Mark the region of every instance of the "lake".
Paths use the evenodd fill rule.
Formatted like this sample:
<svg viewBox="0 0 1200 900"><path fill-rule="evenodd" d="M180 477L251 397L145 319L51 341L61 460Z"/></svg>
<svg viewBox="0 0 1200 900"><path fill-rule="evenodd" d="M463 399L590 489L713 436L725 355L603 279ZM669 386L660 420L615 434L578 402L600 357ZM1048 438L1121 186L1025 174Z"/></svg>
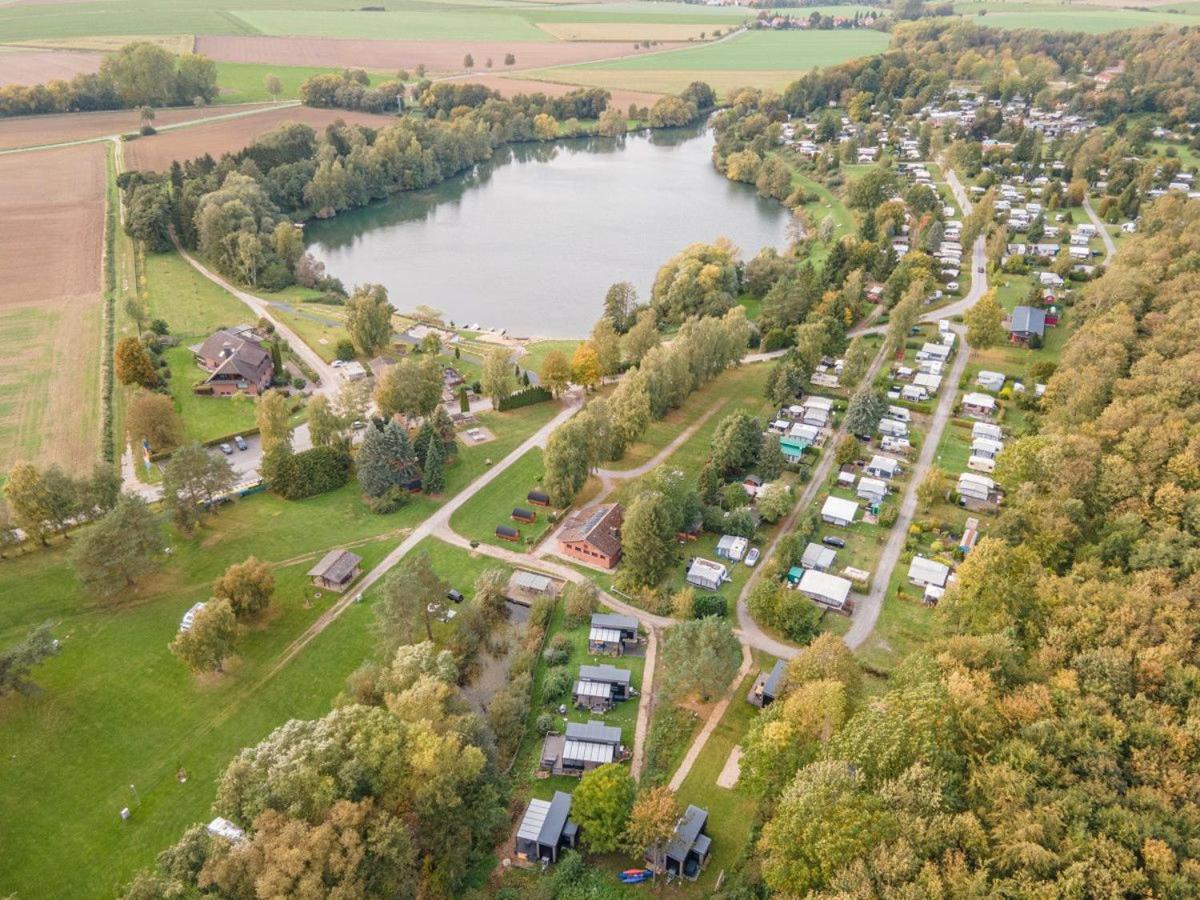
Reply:
<svg viewBox="0 0 1200 900"><path fill-rule="evenodd" d="M514 336L584 337L601 313L604 294L612 282L631 281L645 301L659 266L688 244L730 237L747 261L765 245L783 246L788 213L780 204L758 197L753 187L728 181L711 164L713 137L709 129L691 128L632 135L618 139L590 138L501 148L489 162L431 189L397 194L393 199L305 226L310 251L348 286L370 282L384 284L395 307L403 312L427 304L458 324L507 329Z"/></svg>

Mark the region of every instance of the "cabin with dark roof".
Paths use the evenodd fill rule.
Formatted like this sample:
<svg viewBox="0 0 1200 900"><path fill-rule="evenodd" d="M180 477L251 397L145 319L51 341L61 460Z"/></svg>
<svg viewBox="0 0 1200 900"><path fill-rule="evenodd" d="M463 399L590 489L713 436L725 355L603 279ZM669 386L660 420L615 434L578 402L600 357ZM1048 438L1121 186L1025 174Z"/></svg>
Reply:
<svg viewBox="0 0 1200 900"><path fill-rule="evenodd" d="M530 524L536 521L537 516L534 511L519 507L515 507L511 513L511 519L526 524Z"/></svg>
<svg viewBox="0 0 1200 900"><path fill-rule="evenodd" d="M561 759L561 774L580 775L586 772L618 759L621 753L621 731L619 727L609 726L598 720L591 720L586 723L569 722L566 727Z"/></svg>
<svg viewBox="0 0 1200 900"><path fill-rule="evenodd" d="M611 569L615 567L621 556L621 540L620 531L623 520L623 508L618 504L608 504L577 512L567 519L558 535L558 549L562 555L595 566Z"/></svg>
<svg viewBox="0 0 1200 900"><path fill-rule="evenodd" d="M502 540L513 542L518 542L521 536L519 531L513 527L502 525L498 525L495 530L496 537Z"/></svg>
<svg viewBox="0 0 1200 900"><path fill-rule="evenodd" d="M526 501L529 503L536 506L546 507L550 506L550 500L549 495L544 492L536 490L532 490L527 493Z"/></svg>
<svg viewBox="0 0 1200 900"><path fill-rule="evenodd" d="M786 684L787 672L787 663L783 660L777 660L770 673L760 672L748 698L749 702L756 707L764 708L779 698Z"/></svg>
<svg viewBox="0 0 1200 900"><path fill-rule="evenodd" d="M578 825L569 818L572 801L571 795L561 791L556 791L552 800L532 799L517 831L515 850L517 859L526 862L543 861L555 863L561 850L575 847L578 834Z"/></svg>
<svg viewBox="0 0 1200 900"><path fill-rule="evenodd" d="M630 682L631 672L608 664L598 665L584 665L579 666L579 677L572 690L572 700L576 707L602 713L610 709L618 702L629 699L631 687Z"/></svg>
<svg viewBox="0 0 1200 900"><path fill-rule="evenodd" d="M636 643L638 636L638 621L632 617L616 614L593 613L591 618L588 649L590 653L618 656L623 653L627 645Z"/></svg>
<svg viewBox="0 0 1200 900"><path fill-rule="evenodd" d="M707 863L711 850L711 841L706 832L708 811L690 804L677 823L674 834L664 851L655 852L655 848L647 849L646 859L652 869L658 869L661 865L661 871L695 881Z"/></svg>
<svg viewBox="0 0 1200 900"><path fill-rule="evenodd" d="M307 573L315 586L341 592L345 590L361 572L362 557L345 550L337 549L330 551Z"/></svg>

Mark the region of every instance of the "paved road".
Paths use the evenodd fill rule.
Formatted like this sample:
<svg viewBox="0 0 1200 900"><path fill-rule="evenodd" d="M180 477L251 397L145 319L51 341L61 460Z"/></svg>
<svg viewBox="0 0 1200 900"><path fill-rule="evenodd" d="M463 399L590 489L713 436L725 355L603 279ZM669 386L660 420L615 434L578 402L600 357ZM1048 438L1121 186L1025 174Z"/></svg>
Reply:
<svg viewBox="0 0 1200 900"><path fill-rule="evenodd" d="M835 462L835 451L837 446L848 433L844 422L827 440L820 459L811 476L789 514L778 529L775 537L765 549L758 568L754 570L744 586L737 600L737 615L741 639L755 647L779 658L793 658L801 648L783 642L769 634L755 621L748 607L748 598L762 571L764 562L775 553L781 540L793 531L798 518L812 506L818 493L825 488ZM886 348L881 347L860 383L869 384L875 379L886 358Z"/></svg>
<svg viewBox="0 0 1200 900"><path fill-rule="evenodd" d="M337 370L327 363L287 324L273 316L268 301L239 288L208 268L176 242L178 252L193 268L249 307L257 317L265 318L274 325L276 333L286 340L295 354L301 358L318 377L318 384L314 386L314 393L322 393L331 396L345 383L337 376Z"/></svg>
<svg viewBox="0 0 1200 900"><path fill-rule="evenodd" d="M916 513L918 487L933 463L945 428L952 414L958 387L970 355L965 329L961 326L951 325L959 340L955 362L942 381L940 398L900 505L897 521L892 528L876 569L871 588L865 598L857 604L851 626L844 637L845 643L852 649L858 648L871 636L881 613L893 572L903 552L910 525ZM925 317L948 318L966 311L986 293L988 287L984 247L985 239L982 234L975 242L973 252L973 274L971 288L962 300ZM971 203L953 170L946 169L947 181L965 213L970 212Z"/></svg>
<svg viewBox="0 0 1200 900"><path fill-rule="evenodd" d="M1116 251L1116 246L1105 224L1095 211L1090 202L1090 197L1084 196L1083 206L1092 223L1097 229L1105 247L1105 253L1103 264L1107 266Z"/></svg>
<svg viewBox="0 0 1200 900"><path fill-rule="evenodd" d="M891 529L877 566L871 588L866 596L857 603L850 628L844 636L845 643L852 649L857 649L871 636L878 620L894 570L904 550L909 529L917 509L917 488L934 461L942 435L953 411L958 386L968 361L970 349L965 340L965 329L956 325L954 329L960 340L957 355L951 369L943 379L940 398L900 505L897 520Z"/></svg>

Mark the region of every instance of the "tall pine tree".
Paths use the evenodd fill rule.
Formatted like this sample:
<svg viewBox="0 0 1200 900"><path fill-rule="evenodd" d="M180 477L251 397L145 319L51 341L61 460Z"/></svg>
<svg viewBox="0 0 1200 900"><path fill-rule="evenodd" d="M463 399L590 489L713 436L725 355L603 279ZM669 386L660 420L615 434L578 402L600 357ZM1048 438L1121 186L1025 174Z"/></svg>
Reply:
<svg viewBox="0 0 1200 900"><path fill-rule="evenodd" d="M442 443L434 435L434 439L430 439L424 459L423 476L423 489L428 493L434 494L442 492L445 487L445 476L443 460L444 455Z"/></svg>

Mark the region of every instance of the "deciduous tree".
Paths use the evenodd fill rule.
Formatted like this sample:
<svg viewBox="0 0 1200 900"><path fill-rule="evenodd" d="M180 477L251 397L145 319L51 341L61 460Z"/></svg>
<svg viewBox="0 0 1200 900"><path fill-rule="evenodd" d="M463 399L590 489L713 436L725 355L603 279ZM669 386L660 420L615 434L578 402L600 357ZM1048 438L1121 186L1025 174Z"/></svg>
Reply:
<svg viewBox="0 0 1200 900"><path fill-rule="evenodd" d="M372 356L390 345L392 334L391 318L393 309L388 299L386 288L378 284L366 284L356 288L345 304L347 330L357 352L363 357Z"/></svg>
<svg viewBox="0 0 1200 900"><path fill-rule="evenodd" d="M31 630L21 641L0 651L0 697L12 692L31 693L35 687L28 677L33 668L60 651L60 644L53 636L50 623L44 623Z"/></svg>
<svg viewBox="0 0 1200 900"><path fill-rule="evenodd" d="M488 351L483 361L481 379L482 390L491 401L494 409L498 409L500 402L512 394L516 388L516 384L510 352L504 347L495 347Z"/></svg>
<svg viewBox="0 0 1200 900"><path fill-rule="evenodd" d="M557 348L549 351L543 361L539 375L541 385L557 396L566 388L570 381L571 375L570 363L565 353Z"/></svg>
<svg viewBox="0 0 1200 900"><path fill-rule="evenodd" d="M718 617L710 616L702 619L681 623L668 630L662 649L663 675L662 688L666 696L680 699L694 694L704 703L727 690L740 664L741 646L728 621Z"/></svg>
<svg viewBox="0 0 1200 900"><path fill-rule="evenodd" d="M224 660L233 653L240 631L235 615L228 600L215 598L207 601L202 609L197 612L189 629L185 631L180 631L170 645L171 650L192 671L197 673L221 671Z"/></svg>
<svg viewBox="0 0 1200 900"><path fill-rule="evenodd" d="M1003 342L1005 335L1003 324L1004 312L993 287L962 315L968 327L967 336L968 343L974 348L985 349Z"/></svg>
<svg viewBox="0 0 1200 900"><path fill-rule="evenodd" d="M375 608L377 630L387 653L392 653L400 644L417 637L416 632L423 629L426 640L433 640L432 629L433 613L430 608L437 609L444 603L449 586L437 575L426 552L407 556L398 568L385 580L380 598Z"/></svg>
<svg viewBox="0 0 1200 900"><path fill-rule="evenodd" d="M250 556L244 562L231 565L213 584L213 594L215 598L227 600L239 621L253 620L261 617L268 608L275 589L275 580L271 567L254 556Z"/></svg>
<svg viewBox="0 0 1200 900"><path fill-rule="evenodd" d="M204 514L212 508L213 500L235 484L235 476L228 462L210 453L197 442L180 448L172 454L163 470L163 501L174 523L188 534L203 521Z"/></svg>
<svg viewBox="0 0 1200 900"><path fill-rule="evenodd" d="M632 808L626 834L626 850L640 860L645 855L655 872L661 873L665 869L666 852L680 818L680 808L673 793L667 786L656 786L642 792L636 799Z"/></svg>
<svg viewBox="0 0 1200 900"><path fill-rule="evenodd" d="M118 380L125 385L136 384L147 388L154 387L159 381L158 374L150 355L141 341L134 337L126 337L119 340L115 353L115 369Z"/></svg>
<svg viewBox="0 0 1200 900"><path fill-rule="evenodd" d="M585 773L572 795L571 816L579 826L588 850L593 853L609 853L617 851L623 844L635 797L636 785L626 766L616 763L609 763Z"/></svg>

